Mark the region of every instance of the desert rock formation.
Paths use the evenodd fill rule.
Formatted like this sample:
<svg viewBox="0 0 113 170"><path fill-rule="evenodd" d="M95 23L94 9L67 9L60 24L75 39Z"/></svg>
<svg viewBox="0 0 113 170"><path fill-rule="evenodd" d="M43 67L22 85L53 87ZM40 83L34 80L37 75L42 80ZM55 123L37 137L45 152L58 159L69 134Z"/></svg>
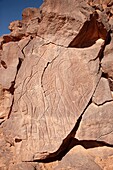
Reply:
<svg viewBox="0 0 113 170"><path fill-rule="evenodd" d="M15 21L10 24L9 28L11 33L0 37L0 123L0 170L61 170L65 169L78 170L113 170L113 80L113 1L107 0L102 1L96 0L67 0L45 0L40 8L28 8L23 11L21 21Z"/></svg>

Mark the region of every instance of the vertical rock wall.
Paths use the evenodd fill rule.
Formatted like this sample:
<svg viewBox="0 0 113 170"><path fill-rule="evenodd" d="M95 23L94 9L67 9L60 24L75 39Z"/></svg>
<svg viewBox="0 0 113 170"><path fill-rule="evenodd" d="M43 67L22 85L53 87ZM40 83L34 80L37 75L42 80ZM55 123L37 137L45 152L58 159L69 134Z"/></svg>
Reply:
<svg viewBox="0 0 113 170"><path fill-rule="evenodd" d="M23 11L22 20L12 22L9 27L11 34L0 36L0 127L0 170L36 170L40 169L49 170L65 169L80 170L85 170L89 169L96 170L113 170L113 113L113 97L112 93L113 89L113 38L113 1L97 1L73 0L70 2L67 0L61 1L46 0L39 9L35 8L28 8Z"/></svg>

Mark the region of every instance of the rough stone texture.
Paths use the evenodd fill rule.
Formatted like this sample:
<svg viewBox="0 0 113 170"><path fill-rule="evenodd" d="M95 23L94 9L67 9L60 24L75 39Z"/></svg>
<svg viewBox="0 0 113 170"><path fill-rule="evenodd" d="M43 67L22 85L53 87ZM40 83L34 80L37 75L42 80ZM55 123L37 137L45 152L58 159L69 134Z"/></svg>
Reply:
<svg viewBox="0 0 113 170"><path fill-rule="evenodd" d="M108 81L104 78L101 78L101 79L98 85L94 94L93 101L96 104L90 104L89 106L86 110L82 118L82 120L79 128L77 132L77 136L76 137L80 140L90 140L105 141L106 143L113 144L112 137L112 126L113 116L112 118L113 106L112 97L110 91L110 89L108 85Z"/></svg>
<svg viewBox="0 0 113 170"><path fill-rule="evenodd" d="M94 161L98 164L99 164L99 165L102 169L103 170L112 170L113 168L113 162L112 164L113 160L113 147L112 149L109 147L104 146L102 147L94 148L87 150L88 152L87 153L93 157Z"/></svg>
<svg viewBox="0 0 113 170"><path fill-rule="evenodd" d="M68 170L72 169L70 170L88 170L90 167L90 170L102 170L100 166L97 164L95 162L92 156L90 154L89 156L87 152L83 147L79 146L77 146L69 152L63 159L60 163L59 161L59 165L54 168L54 170L64 170L64 169Z"/></svg>
<svg viewBox="0 0 113 170"><path fill-rule="evenodd" d="M112 123L113 119L112 115L113 109L113 102L107 103L99 107L94 104L91 104L86 111L82 119L82 121L76 136L79 140L92 140L103 141L110 144L113 144L112 135L113 135L112 128L113 128Z"/></svg>
<svg viewBox="0 0 113 170"><path fill-rule="evenodd" d="M18 67L19 61L19 57L20 59L23 58L23 55L19 47L18 48L18 44L13 42L9 42L9 43L3 45L3 52L1 58L1 65L0 72L1 74L0 79L0 83L5 89L9 89L11 87L11 83L13 83L14 82Z"/></svg>
<svg viewBox="0 0 113 170"><path fill-rule="evenodd" d="M93 98L92 97L93 102L99 106L100 105L104 104L105 103L113 100L111 90L110 92L109 84L108 80L104 78L101 78L95 92Z"/></svg>
<svg viewBox="0 0 113 170"><path fill-rule="evenodd" d="M1 85L0 86L0 123L4 121L4 120L8 118L10 110L12 104L13 98L12 94L6 90L3 89Z"/></svg>
<svg viewBox="0 0 113 170"><path fill-rule="evenodd" d="M26 8L25 10L24 8L22 15L22 19L27 22L28 21L33 20L31 19L36 19L38 16L40 20L41 18L41 14L39 9L37 8Z"/></svg>
<svg viewBox="0 0 113 170"><path fill-rule="evenodd" d="M84 110L88 103L92 95L99 80L100 75L97 76L96 73L98 74L98 67L93 68L88 64L93 57L95 58L98 55L100 47L96 45L90 49L83 50L71 49L58 46L54 45L55 44L44 45L44 40L42 43L42 39L36 38L30 42L24 51L26 58L22 64L21 69L18 74L16 80L14 100L15 100L10 120L6 124L6 129L10 129L5 131L6 135L10 136L10 134L12 135L10 140L14 141L16 137L22 140L22 146L27 145L20 151L19 156L22 154L23 160L28 160L32 158L34 152L34 148L39 152L55 152L59 148L63 141L71 131L80 115ZM95 56L91 54L92 48L94 49ZM39 49L39 44L43 43L41 47ZM15 132L15 127L19 130ZM86 54L86 57L81 57ZM17 124L17 119L20 120ZM24 119L23 115L26 115ZM55 140L57 142L51 142Z"/></svg>
<svg viewBox="0 0 113 170"><path fill-rule="evenodd" d="M112 70L113 61L112 57L113 51L113 3L112 1L84 0L72 0L71 3L67 0L46 0L39 9L35 8L28 8L23 11L22 20L12 22L9 27L11 34L0 36L0 149L0 169L7 170L53 170L62 169L85 170L89 169L104 170L113 170L113 113L113 99L112 95L113 87L113 68Z"/></svg>
<svg viewBox="0 0 113 170"><path fill-rule="evenodd" d="M35 170L35 167L28 163L20 163L16 164L13 164L9 166L9 170L22 170L20 169L27 170Z"/></svg>
<svg viewBox="0 0 113 170"><path fill-rule="evenodd" d="M110 44L106 46L104 54L105 56L102 61L102 68L105 74L106 73L107 73L109 77L113 79L113 59L112 61L113 57L113 36L111 33L111 40Z"/></svg>

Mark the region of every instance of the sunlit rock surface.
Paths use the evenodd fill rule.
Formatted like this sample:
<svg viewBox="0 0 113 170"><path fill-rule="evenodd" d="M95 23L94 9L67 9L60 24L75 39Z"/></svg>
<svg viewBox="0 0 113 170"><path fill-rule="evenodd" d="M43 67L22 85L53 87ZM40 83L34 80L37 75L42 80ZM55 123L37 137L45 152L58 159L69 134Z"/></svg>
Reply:
<svg viewBox="0 0 113 170"><path fill-rule="evenodd" d="M0 37L0 148L0 170L37 170L42 169L47 170L63 170L61 169L82 170L92 169L101 170L113 170L113 93L112 95L113 87L113 37L112 33L113 29L113 1L97 1L73 0L70 2L67 0L46 0L40 8L28 8L23 11L21 21L15 21L10 24L9 28L11 33Z"/></svg>

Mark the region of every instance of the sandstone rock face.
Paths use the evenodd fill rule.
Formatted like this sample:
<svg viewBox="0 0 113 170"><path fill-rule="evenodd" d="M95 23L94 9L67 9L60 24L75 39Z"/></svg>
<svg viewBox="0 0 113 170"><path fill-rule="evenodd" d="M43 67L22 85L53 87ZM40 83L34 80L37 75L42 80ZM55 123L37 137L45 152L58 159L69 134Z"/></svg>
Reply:
<svg viewBox="0 0 113 170"><path fill-rule="evenodd" d="M58 163L60 164L53 169L57 170L61 169L61 170L65 169L70 170L68 169L77 170L88 170L90 166L90 170L102 170L101 167L97 166L99 165L94 162L96 161L93 161L93 157L88 154L86 150L85 152L85 149L80 146L76 146L75 148L70 151L70 153L65 156L61 162Z"/></svg>
<svg viewBox="0 0 113 170"><path fill-rule="evenodd" d="M113 43L112 28L112 1L96 1L72 0L71 3L67 0L46 0L39 9L35 8L28 8L23 11L22 17L22 21L15 21L10 24L9 28L12 32L8 35L3 35L0 39L0 144L1 148L0 155L0 168L11 170L37 170L41 169L50 170L65 169L80 170L84 169L109 170L113 168L113 163L111 163L113 159L113 123L113 98L112 94L113 88L112 61L113 63L112 54Z"/></svg>
<svg viewBox="0 0 113 170"><path fill-rule="evenodd" d="M42 43L42 47L39 49L37 48L40 43L42 39L38 38L34 40L33 39L25 49L25 53L26 59L22 64L21 69L16 79L14 100L14 104L10 120L6 124L6 129L8 128L10 132L8 136L12 135L10 140L15 140L16 137L22 140L22 145L25 145L24 142L27 144L26 148L18 155L22 154L24 160L28 160L32 158L34 151L34 147L31 142L34 141L35 149L38 152L47 152L51 153L56 151L61 145L63 140L69 135L81 113L83 112L89 101L91 97L100 78L100 74L98 75L95 76L96 72L98 74L98 67L95 69L86 64L95 56L90 55L91 58L82 59L82 57L85 53L87 57L91 53L91 49L86 50L82 51L78 50L59 47L53 44L48 45L48 47ZM99 50L94 48L94 52L98 55ZM32 49L32 53L27 51L28 49ZM15 126L19 130L15 132ZM20 120L17 125L17 119ZM25 118L21 119L25 114ZM10 124L13 126L11 130ZM32 48L33 45L34 51ZM27 72L25 71L30 70Z"/></svg>

